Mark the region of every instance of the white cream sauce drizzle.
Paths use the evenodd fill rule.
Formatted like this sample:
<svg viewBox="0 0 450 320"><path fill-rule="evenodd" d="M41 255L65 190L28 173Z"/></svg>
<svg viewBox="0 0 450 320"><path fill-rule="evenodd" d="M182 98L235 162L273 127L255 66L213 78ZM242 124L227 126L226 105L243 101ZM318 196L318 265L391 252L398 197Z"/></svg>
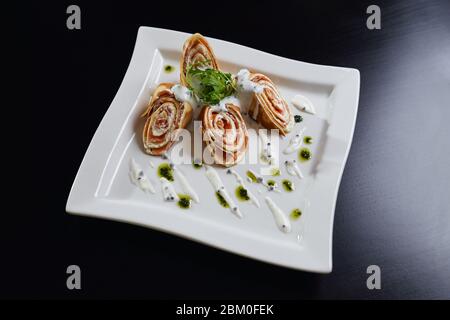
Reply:
<svg viewBox="0 0 450 320"><path fill-rule="evenodd" d="M276 154L272 149L271 143L268 137L265 132L261 131L259 135L261 142L261 155L260 155L263 161L267 162L268 164L272 164L277 163L277 159Z"/></svg>
<svg viewBox="0 0 450 320"><path fill-rule="evenodd" d="M297 133L293 136L291 138L288 145L283 151L284 154L290 154L296 151L300 148L303 143L303 134L306 128L304 127L300 129L298 133Z"/></svg>
<svg viewBox="0 0 450 320"><path fill-rule="evenodd" d="M276 224L280 230L281 231L285 233L289 233L291 230L291 225L289 220L285 213L280 209L270 197L266 196L265 201L270 210L271 211L274 218Z"/></svg>
<svg viewBox="0 0 450 320"><path fill-rule="evenodd" d="M237 183L247 190L247 194L250 200L255 206L259 208L260 206L259 200L256 197L247 187L244 183L244 181L237 171L236 171L233 169L228 169L227 172L227 174L232 174L236 179Z"/></svg>
<svg viewBox="0 0 450 320"><path fill-rule="evenodd" d="M198 107L199 106L199 102L196 96L191 90L184 86L179 84L175 84L177 85L172 86L171 90L177 100L181 102L187 102L194 108Z"/></svg>
<svg viewBox="0 0 450 320"><path fill-rule="evenodd" d="M184 193L185 193L191 197L194 202L198 203L200 202L199 197L195 190L191 185L188 180L185 176L176 166L170 159L166 152L162 156L162 158L168 161L170 166L173 170L180 183Z"/></svg>
<svg viewBox="0 0 450 320"><path fill-rule="evenodd" d="M216 192L217 192L226 200L229 205L231 212L237 216L238 218L242 218L243 216L238 207L234 202L223 184L223 183L220 177L215 169L209 166L205 166L206 171L206 175L211 184Z"/></svg>
<svg viewBox="0 0 450 320"><path fill-rule="evenodd" d="M148 179L142 169L139 165L135 160L134 158L131 158L130 163L130 168L129 175L132 182L143 191L149 193L147 192L154 194L155 190L152 184Z"/></svg>
<svg viewBox="0 0 450 320"><path fill-rule="evenodd" d="M295 159L293 160L286 160L285 163L287 173L293 176L297 176L300 180L301 179L304 177L302 173L297 164L296 160Z"/></svg>
<svg viewBox="0 0 450 320"><path fill-rule="evenodd" d="M194 202L198 203L200 202L199 197L198 195L185 176L176 166L173 166L173 169L178 181L179 181L184 192L185 193L191 197Z"/></svg>
<svg viewBox="0 0 450 320"><path fill-rule="evenodd" d="M177 201L180 199L175 191L174 187L166 178L162 177L160 179L163 197L164 201L173 202L173 201Z"/></svg>
<svg viewBox="0 0 450 320"><path fill-rule="evenodd" d="M300 111L312 114L314 114L316 113L315 108L311 101L306 97L302 95L298 94L299 95L296 95L292 98L291 103Z"/></svg>

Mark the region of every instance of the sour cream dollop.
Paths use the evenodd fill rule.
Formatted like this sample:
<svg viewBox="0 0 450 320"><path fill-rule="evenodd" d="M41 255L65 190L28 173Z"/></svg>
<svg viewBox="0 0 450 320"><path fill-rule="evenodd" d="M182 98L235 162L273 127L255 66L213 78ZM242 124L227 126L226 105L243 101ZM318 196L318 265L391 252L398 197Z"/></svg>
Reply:
<svg viewBox="0 0 450 320"><path fill-rule="evenodd" d="M313 103L306 97L302 95L298 94L294 96L291 101L294 106L300 111L312 114L315 114L316 112Z"/></svg>
<svg viewBox="0 0 450 320"><path fill-rule="evenodd" d="M236 96L232 95L222 99L219 103L215 105L211 105L212 110L216 112L224 112L228 111L227 106L227 104L232 104L239 107L241 106L241 102L240 101Z"/></svg>
<svg viewBox="0 0 450 320"><path fill-rule="evenodd" d="M250 80L250 71L247 69L242 69L237 73L236 77L237 85L239 91L253 92L256 93L262 93L265 87L264 85L261 85L257 83Z"/></svg>
<svg viewBox="0 0 450 320"><path fill-rule="evenodd" d="M177 84L171 88L171 90L175 97L175 99L181 102L185 102L189 103L192 107L196 107L200 104L199 103L196 97L192 91L183 85Z"/></svg>

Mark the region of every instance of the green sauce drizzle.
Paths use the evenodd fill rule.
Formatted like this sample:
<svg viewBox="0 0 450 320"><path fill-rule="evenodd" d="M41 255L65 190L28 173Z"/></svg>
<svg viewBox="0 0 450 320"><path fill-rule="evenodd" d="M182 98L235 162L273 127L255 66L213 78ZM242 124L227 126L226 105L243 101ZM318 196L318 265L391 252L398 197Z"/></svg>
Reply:
<svg viewBox="0 0 450 320"><path fill-rule="evenodd" d="M293 192L291 191L295 190L295 186L294 186L293 182L287 179L284 179L282 182L283 187L285 191L289 192Z"/></svg>
<svg viewBox="0 0 450 320"><path fill-rule="evenodd" d="M203 165L201 161L199 160L193 160L193 164L192 162L194 168L197 169L203 168L202 167Z"/></svg>
<svg viewBox="0 0 450 320"><path fill-rule="evenodd" d="M179 197L178 206L183 209L188 209L191 207L192 201L191 197L187 195L183 194L178 194Z"/></svg>
<svg viewBox="0 0 450 320"><path fill-rule="evenodd" d="M253 183L257 183L258 181L257 182L257 178L251 171L247 171L246 174L249 179L250 177L250 179Z"/></svg>
<svg viewBox="0 0 450 320"><path fill-rule="evenodd" d="M294 121L297 123L299 123L303 121L303 117L300 115L295 115L294 117Z"/></svg>
<svg viewBox="0 0 450 320"><path fill-rule="evenodd" d="M235 193L237 198L241 201L246 201L250 200L247 189L246 189L241 185L237 187Z"/></svg>
<svg viewBox="0 0 450 320"><path fill-rule="evenodd" d="M297 208L292 210L290 215L291 219L296 220L302 215L302 213L300 209Z"/></svg>
<svg viewBox="0 0 450 320"><path fill-rule="evenodd" d="M166 73L170 73L174 71L175 69L176 68L171 65L166 65L164 68L164 70Z"/></svg>
<svg viewBox="0 0 450 320"><path fill-rule="evenodd" d="M173 169L170 165L169 163L161 163L158 167L158 176L166 178L169 181L174 181L174 176Z"/></svg>
<svg viewBox="0 0 450 320"><path fill-rule="evenodd" d="M304 162L310 160L312 158L312 154L310 150L307 148L302 148L301 150L300 148L299 155L298 153L300 161Z"/></svg>
<svg viewBox="0 0 450 320"><path fill-rule="evenodd" d="M303 140L305 144L312 144L313 140L314 139L310 136L305 136Z"/></svg>
<svg viewBox="0 0 450 320"><path fill-rule="evenodd" d="M218 191L216 193L217 200L218 200L220 205L225 208L229 208L229 204L228 203Z"/></svg>
<svg viewBox="0 0 450 320"><path fill-rule="evenodd" d="M271 175L274 176L280 176L281 172L279 168L273 168L271 171Z"/></svg>

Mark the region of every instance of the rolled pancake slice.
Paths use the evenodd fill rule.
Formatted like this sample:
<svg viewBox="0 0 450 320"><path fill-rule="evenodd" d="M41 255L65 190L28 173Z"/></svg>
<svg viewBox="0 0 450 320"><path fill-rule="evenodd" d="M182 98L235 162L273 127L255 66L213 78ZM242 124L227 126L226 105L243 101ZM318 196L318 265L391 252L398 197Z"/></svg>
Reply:
<svg viewBox="0 0 450 320"><path fill-rule="evenodd" d="M183 46L183 52L180 61L180 81L182 85L187 86L186 77L187 70L189 66L194 64L198 62L205 62L205 66L214 69L219 69L218 63L211 47L205 38L201 34L197 33L190 37L186 40Z"/></svg>
<svg viewBox="0 0 450 320"><path fill-rule="evenodd" d="M260 93L254 93L249 109L249 115L255 120L266 128L269 129L279 129L279 133L284 136L291 131L294 123L292 112L289 105L280 94L272 81L265 75L258 73L252 73L250 76L250 80L265 87Z"/></svg>
<svg viewBox="0 0 450 320"><path fill-rule="evenodd" d="M248 140L249 140L247 128L244 120L240 112L238 107L232 104L226 104L227 111L215 111L211 106L205 106L202 110L200 116L202 123L202 135L208 149L216 164L227 167L235 165L242 160L248 147Z"/></svg>
<svg viewBox="0 0 450 320"><path fill-rule="evenodd" d="M177 140L179 133L179 129L185 128L192 119L192 106L186 102L181 102L177 100L171 90L174 83L162 83L155 89L147 109L142 116L146 119L143 131L143 144L146 152L152 155L161 155L167 151Z"/></svg>

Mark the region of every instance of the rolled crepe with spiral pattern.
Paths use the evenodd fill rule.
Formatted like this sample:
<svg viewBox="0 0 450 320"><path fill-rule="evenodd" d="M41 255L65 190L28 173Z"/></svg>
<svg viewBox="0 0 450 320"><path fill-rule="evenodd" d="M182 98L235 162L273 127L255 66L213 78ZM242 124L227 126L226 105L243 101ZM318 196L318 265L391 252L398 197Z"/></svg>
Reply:
<svg viewBox="0 0 450 320"><path fill-rule="evenodd" d="M186 102L181 102L177 100L171 90L174 83L161 83L155 90L146 111L142 115L145 119L145 123L142 137L145 150L149 154L158 156L164 154L176 142L179 135L179 129L185 128L192 119L192 106Z"/></svg>
<svg viewBox="0 0 450 320"><path fill-rule="evenodd" d="M219 69L218 63L211 47L205 38L201 34L197 33L190 37L186 40L183 46L183 50L182 55L180 61L180 81L182 85L187 86L186 78L186 74L188 70L188 67L197 63L204 63L204 66L210 68L215 69Z"/></svg>
<svg viewBox="0 0 450 320"><path fill-rule="evenodd" d="M242 160L248 147L248 140L249 140L247 128L244 120L240 112L238 107L232 104L226 104L227 111L217 111L213 108L209 106L205 106L202 110L200 116L202 123L202 132L203 138L210 153L214 160L214 163L220 165L227 167L233 166Z"/></svg>
<svg viewBox="0 0 450 320"><path fill-rule="evenodd" d="M271 79L264 75L259 73L252 73L250 76L250 80L264 87L263 91L254 93L249 109L249 115L255 120L267 129L278 129L280 134L284 136L291 131L294 123L293 115L289 105L288 104L281 95Z"/></svg>

